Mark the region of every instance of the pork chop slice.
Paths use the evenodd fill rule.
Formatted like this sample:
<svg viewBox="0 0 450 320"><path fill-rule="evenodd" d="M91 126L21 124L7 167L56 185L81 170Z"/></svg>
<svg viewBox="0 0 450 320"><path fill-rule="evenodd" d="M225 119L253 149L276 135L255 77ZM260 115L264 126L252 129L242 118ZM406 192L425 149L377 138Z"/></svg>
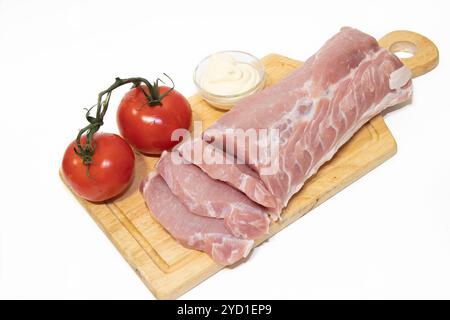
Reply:
<svg viewBox="0 0 450 320"><path fill-rule="evenodd" d="M246 257L250 252L254 244L253 240L239 239L232 235L225 226L224 220L201 216L191 213L178 199L171 191L160 175L153 172L146 177L141 184L141 191L152 214L156 219L172 236L177 241L183 246L206 252L217 263L223 265L231 265Z"/></svg>
<svg viewBox="0 0 450 320"><path fill-rule="evenodd" d="M193 213L203 216L213 218L224 219L225 225L234 236L246 239L255 239L260 237L268 232L270 221L265 208L250 200L246 195L225 183L221 181L211 178L198 167L186 161L176 152L163 152L161 157L156 166L157 171L165 181L172 192L178 199L182 203Z"/></svg>
<svg viewBox="0 0 450 320"><path fill-rule="evenodd" d="M267 208L277 208L277 203L273 195L267 189L257 174L248 165L241 163L236 159L221 149L217 148L200 138L195 138L182 143L177 148L185 160L199 167L212 178L225 182L244 193L253 201Z"/></svg>

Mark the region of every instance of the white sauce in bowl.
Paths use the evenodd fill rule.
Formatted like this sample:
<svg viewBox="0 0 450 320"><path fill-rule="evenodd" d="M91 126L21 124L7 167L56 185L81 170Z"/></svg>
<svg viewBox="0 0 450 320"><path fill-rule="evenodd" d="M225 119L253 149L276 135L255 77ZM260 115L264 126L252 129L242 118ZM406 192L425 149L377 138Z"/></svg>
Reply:
<svg viewBox="0 0 450 320"><path fill-rule="evenodd" d="M261 81L260 76L256 67L248 63L242 62L238 62L232 55L225 53L218 53L211 56L199 82L200 86L205 90L213 94L222 96L237 95L252 89Z"/></svg>

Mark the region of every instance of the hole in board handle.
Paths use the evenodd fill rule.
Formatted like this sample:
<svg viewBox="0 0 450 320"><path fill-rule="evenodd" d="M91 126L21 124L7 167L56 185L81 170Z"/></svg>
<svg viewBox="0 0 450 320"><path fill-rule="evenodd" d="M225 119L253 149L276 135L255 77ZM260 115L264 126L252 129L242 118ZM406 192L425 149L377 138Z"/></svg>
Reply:
<svg viewBox="0 0 450 320"><path fill-rule="evenodd" d="M417 48L415 44L411 42L407 41L400 41L392 44L389 48L389 50L401 59L410 58L414 56L416 54Z"/></svg>

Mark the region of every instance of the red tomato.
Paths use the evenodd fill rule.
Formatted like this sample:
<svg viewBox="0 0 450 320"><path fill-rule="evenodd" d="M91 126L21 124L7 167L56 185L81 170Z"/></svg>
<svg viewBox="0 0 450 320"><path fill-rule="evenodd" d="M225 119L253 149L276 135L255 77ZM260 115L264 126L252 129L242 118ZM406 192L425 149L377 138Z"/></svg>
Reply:
<svg viewBox="0 0 450 320"><path fill-rule="evenodd" d="M68 146L65 152L62 164L62 172L66 182L79 196L90 201L98 202L106 200L118 195L124 191L129 184L132 178L134 170L135 156L133 151L129 145L124 139L117 135L108 133L96 133L93 137L93 145L95 145L95 152L93 156L92 162L89 167L89 175L87 175L87 166L83 164L83 160L75 153L74 148L76 145L75 141ZM82 145L86 140L86 136L83 136L81 140Z"/></svg>
<svg viewBox="0 0 450 320"><path fill-rule="evenodd" d="M191 123L192 113L190 106L186 98L177 91L173 90L163 99L161 105L152 106L148 105L147 100L141 89L142 87L148 94L148 88L144 86L133 88L125 94L119 106L117 113L117 122L120 133L125 139L129 143L136 149L141 152L147 154L159 154L163 151L171 148L180 141L171 141L171 136L174 130L180 128L189 129ZM165 85L158 88L160 96L170 89Z"/></svg>

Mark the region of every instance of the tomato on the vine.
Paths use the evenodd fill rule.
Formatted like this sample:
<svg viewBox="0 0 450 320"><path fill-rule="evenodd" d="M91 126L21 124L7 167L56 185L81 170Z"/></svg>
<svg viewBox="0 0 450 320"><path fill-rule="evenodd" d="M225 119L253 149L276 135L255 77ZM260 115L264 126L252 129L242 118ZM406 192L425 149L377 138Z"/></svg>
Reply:
<svg viewBox="0 0 450 320"><path fill-rule="evenodd" d="M174 89L172 80L172 87L158 86L159 78L152 84L143 77L135 77L125 79L116 78L114 83L98 94L97 103L94 107L87 109L85 116L88 124L80 130L75 140L67 148L64 155L62 165L62 173L66 182L74 192L84 199L96 202L108 200L122 193L131 182L134 171L135 155L129 143L142 153L157 154L175 145L178 141L172 141L171 137L173 131L180 128L188 129L191 122L191 111L188 101ZM125 96L120 104L117 116L120 131L125 140L118 135L105 133L96 133L104 123L104 118L108 108L112 92L124 84L133 84L132 88ZM96 105L95 114L90 112Z"/></svg>
<svg viewBox="0 0 450 320"><path fill-rule="evenodd" d="M83 162L83 158L75 152L77 145L76 139L67 148L64 155L62 165L62 173L66 182L78 195L87 200L97 202L106 200L121 194L127 187L130 183L133 176L135 159L134 152L126 141L116 134L104 133L94 133L92 140L92 145L96 148L88 165ZM80 140L82 145L86 145L86 135L83 135Z"/></svg>
<svg viewBox="0 0 450 320"><path fill-rule="evenodd" d="M158 86L157 82L149 89L149 85L141 85L133 88L125 94L119 106L117 113L117 122L120 133L125 139L129 143L136 149L145 154L159 154L163 151L171 148L180 141L172 139L172 133L177 129L189 129L191 123L192 113L189 103L183 95L173 89L166 86Z"/></svg>

